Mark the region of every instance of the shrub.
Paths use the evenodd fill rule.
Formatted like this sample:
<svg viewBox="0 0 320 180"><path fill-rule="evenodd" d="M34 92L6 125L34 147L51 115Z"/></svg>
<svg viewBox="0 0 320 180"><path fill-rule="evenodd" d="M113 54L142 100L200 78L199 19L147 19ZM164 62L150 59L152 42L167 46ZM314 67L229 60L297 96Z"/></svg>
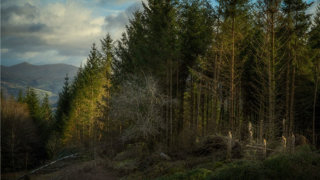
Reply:
<svg viewBox="0 0 320 180"><path fill-rule="evenodd" d="M132 79L124 82L119 92L112 97L111 102L111 109L110 114L112 118L116 121L120 121L123 126L124 131L122 137L125 142L144 141L150 146L149 149L152 149L154 138L158 136L163 129L162 108L165 103L164 96L160 93L158 88L157 83L153 78L147 77L143 80L133 77Z"/></svg>
<svg viewBox="0 0 320 180"><path fill-rule="evenodd" d="M311 151L310 146L303 146L298 148L295 153L291 154L281 154L275 155L269 158L263 162L263 166L269 171L266 171L268 177L272 178L295 179L314 179L315 177L320 178L320 154Z"/></svg>
<svg viewBox="0 0 320 180"><path fill-rule="evenodd" d="M251 161L239 161L231 163L230 163L223 166L215 171L213 175L208 179L263 179L263 177L264 173L262 172L263 170L260 163L259 162Z"/></svg>
<svg viewBox="0 0 320 180"><path fill-rule="evenodd" d="M263 161L253 161L243 160L230 163L223 166L215 171L208 179L320 179L320 154L311 151L310 147L305 146L297 149L296 153L290 154L279 154L272 156L267 159Z"/></svg>

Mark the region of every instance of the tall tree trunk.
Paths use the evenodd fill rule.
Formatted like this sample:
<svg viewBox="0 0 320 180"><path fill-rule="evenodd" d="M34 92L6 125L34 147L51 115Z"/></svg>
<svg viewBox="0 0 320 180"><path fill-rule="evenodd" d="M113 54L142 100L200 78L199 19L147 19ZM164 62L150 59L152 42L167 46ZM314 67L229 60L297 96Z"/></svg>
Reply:
<svg viewBox="0 0 320 180"><path fill-rule="evenodd" d="M214 130L213 131L213 133L215 129L212 128L216 128L216 123L215 125L216 121L217 114L216 112L217 106L216 102L217 102L216 98L217 100L217 74L218 54L216 54L214 61L214 69L213 76L212 97L212 106L211 121L213 122L210 122L210 129Z"/></svg>
<svg viewBox="0 0 320 180"><path fill-rule="evenodd" d="M286 100L285 117L286 126L285 129L285 136L288 136L289 134L289 125L291 121L290 120L289 112L290 110L290 64L291 63L287 62L286 77Z"/></svg>
<svg viewBox="0 0 320 180"><path fill-rule="evenodd" d="M166 103L165 108L165 113L166 111L165 118L165 122L166 126L165 131L166 142L168 146L170 145L169 136L170 125L169 121L170 107L170 103ZM167 86L166 91L167 91L166 96L170 98L170 72L169 72L170 70L170 66L169 61L169 60L167 60L167 67L169 67L169 68L166 69L166 81Z"/></svg>
<svg viewBox="0 0 320 180"><path fill-rule="evenodd" d="M235 117L234 110L234 85L235 67L234 69L235 63L234 65L235 61L235 17L233 17L232 22L232 55L231 59L230 80L230 107L229 118L229 122L231 130L232 132L234 129L234 115Z"/></svg>
<svg viewBox="0 0 320 180"><path fill-rule="evenodd" d="M316 106L317 99L318 83L319 78L318 74L318 71L316 67L315 86L314 95L313 110L312 126L312 139L313 145L316 145L315 134L315 122Z"/></svg>
<svg viewBox="0 0 320 180"><path fill-rule="evenodd" d="M274 12L272 12L271 15L271 56L269 73L269 131L270 129L269 134L271 138L274 138L275 134L274 130L275 112L275 40L274 21Z"/></svg>
<svg viewBox="0 0 320 180"><path fill-rule="evenodd" d="M209 116L210 102L210 97L208 91L208 83L205 85L207 86L206 97L205 99L206 103L206 134L208 134L209 128L209 126L211 122L209 122Z"/></svg>
<svg viewBox="0 0 320 180"><path fill-rule="evenodd" d="M204 136L205 132L205 90L204 92L201 96L200 94L202 100L201 105L201 114L202 126L201 130L202 128L202 136Z"/></svg>
<svg viewBox="0 0 320 180"><path fill-rule="evenodd" d="M295 88L295 71L296 69L293 65L292 69L292 73L291 88L291 92L290 107L290 128L289 133L292 134L294 130L294 104Z"/></svg>
<svg viewBox="0 0 320 180"><path fill-rule="evenodd" d="M191 82L190 97L190 127L193 131L194 125L194 87L193 82L194 84L193 80L193 76L191 76Z"/></svg>
<svg viewBox="0 0 320 180"><path fill-rule="evenodd" d="M216 82L215 97L214 101L215 107L215 111L213 112L217 115L216 116L214 120L215 124L215 129L219 132L220 132L219 129L220 119L222 115L221 106L219 108L219 93L220 87L219 89L220 75L220 71L222 60L223 45L221 41L221 43L219 53L218 64L217 62L217 67L216 72L217 70L216 77ZM219 110L220 108L220 112ZM221 105L221 102L220 103Z"/></svg>
<svg viewBox="0 0 320 180"><path fill-rule="evenodd" d="M198 89L197 104L197 112L196 116L197 114L196 121L196 130L197 134L196 132L197 136L198 134L199 121L200 111L201 95L201 82L199 82L198 87L199 91Z"/></svg>
<svg viewBox="0 0 320 180"><path fill-rule="evenodd" d="M170 63L170 90L169 94L170 102L170 116L169 114L170 118L170 140L171 138L170 142L172 145L173 141L173 96L172 98L173 86L172 88L173 84L173 79L172 75L173 77L172 67L172 63Z"/></svg>

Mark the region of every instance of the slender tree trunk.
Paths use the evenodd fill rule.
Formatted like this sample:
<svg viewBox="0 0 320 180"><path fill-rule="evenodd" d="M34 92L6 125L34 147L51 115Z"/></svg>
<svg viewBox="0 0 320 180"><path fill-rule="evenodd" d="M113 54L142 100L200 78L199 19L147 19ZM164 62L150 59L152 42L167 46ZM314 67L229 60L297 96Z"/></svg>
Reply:
<svg viewBox="0 0 320 180"><path fill-rule="evenodd" d="M200 110L201 96L201 82L199 82L198 87L199 91L198 89L197 105L197 110L196 125L196 132L197 132L196 134L198 135L199 122Z"/></svg>
<svg viewBox="0 0 320 180"><path fill-rule="evenodd" d="M292 67L292 73L291 88L291 92L290 107L290 134L292 134L294 129L294 104L295 88L295 72L296 68L294 67Z"/></svg>
<svg viewBox="0 0 320 180"><path fill-rule="evenodd" d="M275 41L274 22L274 14L272 11L271 16L271 59L269 65L270 66L268 70L269 72L269 134L270 132L269 136L272 138L274 138L275 134L274 129L275 111Z"/></svg>
<svg viewBox="0 0 320 180"><path fill-rule="evenodd" d="M202 125L202 129L201 127L202 131L202 136L204 136L205 132L205 92L201 95L200 95L202 100L201 109L201 113Z"/></svg>
<svg viewBox="0 0 320 180"><path fill-rule="evenodd" d="M234 69L235 63L234 65L235 61L235 17L233 17L232 22L232 53L231 62L230 77L231 75L230 84L230 110L229 115L230 113L229 121L232 132L233 132L234 128L234 115L235 117L234 108L234 84L235 68Z"/></svg>
<svg viewBox="0 0 320 180"><path fill-rule="evenodd" d="M197 117L196 119L197 113L197 96L198 98L196 88L196 82L193 82L193 106L192 104L193 108L193 129L194 133L196 132L197 128L197 119L196 121Z"/></svg>
<svg viewBox="0 0 320 180"><path fill-rule="evenodd" d="M214 131L218 131L218 126L219 122L218 117L219 119L218 112L218 86L220 70L220 65L222 57L222 52L223 46L222 41L220 38L217 50L219 51L219 55L217 51L216 54L214 64L214 75L213 90L213 94L212 105L213 103L212 110L212 121L213 129ZM221 16L220 12L218 15L217 30L216 29L217 39L219 36L219 32L221 20L220 22L220 14ZM219 12L221 9L221 3L219 3L218 10Z"/></svg>
<svg viewBox="0 0 320 180"><path fill-rule="evenodd" d="M284 135L288 137L289 133L289 125L291 121L290 120L289 112L290 108L290 64L291 63L287 62L287 67L286 71L287 69L286 76L286 105L285 114L285 118L286 126Z"/></svg>
<svg viewBox="0 0 320 180"><path fill-rule="evenodd" d="M214 105L215 103L214 109L215 107L214 112L216 115L214 120L215 124L215 128L219 133L220 119L222 115L221 111L222 112L219 106L219 94L220 90L219 86L220 78L220 71L222 60L223 45L221 41L221 43L219 53L218 64L217 62L217 67L216 72L217 70L216 77L216 85L215 94ZM220 109L220 111L218 110Z"/></svg>
<svg viewBox="0 0 320 180"><path fill-rule="evenodd" d="M317 98L318 86L318 82L319 80L318 71L316 67L315 85L314 95L313 110L312 128L312 139L313 145L316 145L315 134L315 122L316 106Z"/></svg>
<svg viewBox="0 0 320 180"><path fill-rule="evenodd" d="M206 93L206 99L205 97L206 105L206 135L207 133L208 135L209 127L210 124L208 124L212 122L209 122L209 111L210 105L209 107L210 101L210 97L208 91ZM207 90L208 88L208 83L207 85Z"/></svg>
<svg viewBox="0 0 320 180"><path fill-rule="evenodd" d="M172 145L173 141L173 100L172 93L173 89L172 85L173 81L172 83L173 79L172 80L173 76L172 78L173 74L172 69L172 63L170 63L170 90L169 94L171 95L169 95L170 101L170 138L171 140L170 141Z"/></svg>
<svg viewBox="0 0 320 180"><path fill-rule="evenodd" d="M218 87L217 80L217 74L218 54L216 54L214 61L214 69L213 78L214 76L213 83L213 93L212 98L213 96L212 102L213 100L212 105L212 112L211 116L212 122L212 127L209 128L216 128L216 124L215 126L217 114L216 112L217 106L216 101L217 103L217 85ZM213 129L214 132L215 129Z"/></svg>
<svg viewBox="0 0 320 180"><path fill-rule="evenodd" d="M194 127L194 91L193 80L193 76L191 76L191 83L190 98L191 102L190 103L190 128L193 129Z"/></svg>
<svg viewBox="0 0 320 180"><path fill-rule="evenodd" d="M166 102L165 109L166 109L165 112L166 112L165 119L166 123L165 121L166 127L165 131L166 135L166 142L168 146L170 145L169 140L169 132L170 126L169 122L170 102L168 102L167 104ZM166 94L170 99L170 76L169 78L170 71L169 73L170 69L170 68L169 60L167 60L167 67L169 67L169 68L166 69L166 76L167 86L166 91L167 89L167 94Z"/></svg>

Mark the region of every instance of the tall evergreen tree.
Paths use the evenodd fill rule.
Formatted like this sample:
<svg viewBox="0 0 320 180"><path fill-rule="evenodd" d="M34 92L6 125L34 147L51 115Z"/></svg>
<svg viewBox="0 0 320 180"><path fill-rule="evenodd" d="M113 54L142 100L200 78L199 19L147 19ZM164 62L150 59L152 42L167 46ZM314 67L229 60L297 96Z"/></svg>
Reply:
<svg viewBox="0 0 320 180"><path fill-rule="evenodd" d="M36 120L36 123L40 123L41 112L40 109L40 103L37 95L34 89L29 87L28 86L26 93L25 102L27 103L30 113L30 115L35 122Z"/></svg>
<svg viewBox="0 0 320 180"><path fill-rule="evenodd" d="M181 131L183 127L183 120L184 98L184 93L186 89L187 78L189 78L190 73L189 69L194 67L196 61L199 56L204 56L210 46L212 41L213 29L213 9L209 2L205 0L192 0L190 1L183 1L181 4L179 16L179 21L180 25L179 29L181 38L181 58L182 60L179 64L179 84L177 88L179 89L179 97L180 103L178 131Z"/></svg>
<svg viewBox="0 0 320 180"><path fill-rule="evenodd" d="M25 99L25 103L27 104L29 111L31 119L32 118L35 125L37 129L38 134L37 134L40 138L40 142L41 142L37 148L38 148L38 155L39 159L44 159L47 157L47 153L45 147L46 142L49 135L49 133L47 130L47 123L48 122L44 121L41 110L40 102L38 97L34 89L29 87L28 86Z"/></svg>
<svg viewBox="0 0 320 180"><path fill-rule="evenodd" d="M42 101L41 106L41 114L42 118L47 124L51 124L52 122L53 117L51 107L49 101L49 95L47 94L45 94L45 96Z"/></svg>
<svg viewBox="0 0 320 180"><path fill-rule="evenodd" d="M284 40L286 42L285 46L285 50L286 54L284 63L287 64L286 73L287 71L286 84L286 112L288 124L288 133L290 134L294 132L295 114L295 98L296 80L298 65L304 62L305 58L305 51L306 39L307 31L310 26L310 16L306 12L307 8L312 4L310 4L301 0L284 0L282 6L282 10L284 14L284 20L283 24L284 30L282 36L285 37Z"/></svg>
<svg viewBox="0 0 320 180"><path fill-rule="evenodd" d="M59 97L57 105L57 109L55 115L55 121L56 119L55 125L55 129L56 131L61 133L66 123L67 117L69 116L70 110L71 92L69 82L69 78L67 73L66 75L64 85L62 90L59 94Z"/></svg>
<svg viewBox="0 0 320 180"><path fill-rule="evenodd" d="M98 116L98 120L100 120L100 131L105 131L109 133L111 129L111 124L109 116L110 104L111 91L112 83L111 85L112 70L112 66L114 54L113 45L113 41L110 35L108 33L105 38L101 40L102 52L102 57L105 62L105 70L104 68L105 80L104 93L102 97L102 101L98 104L99 111L101 111L101 114L99 118Z"/></svg>
<svg viewBox="0 0 320 180"><path fill-rule="evenodd" d="M24 90L20 89L18 94L17 101L21 103L24 102L24 98L23 91Z"/></svg>
<svg viewBox="0 0 320 180"><path fill-rule="evenodd" d="M311 49L313 63L314 83L313 107L312 120L312 142L315 146L316 144L316 131L317 133L316 129L316 121L317 117L316 116L316 112L318 112L316 109L318 104L316 103L320 101L318 101L320 72L320 3L317 8L316 14L314 17L313 21L313 25L310 32L309 41L308 41L310 46L312 50Z"/></svg>

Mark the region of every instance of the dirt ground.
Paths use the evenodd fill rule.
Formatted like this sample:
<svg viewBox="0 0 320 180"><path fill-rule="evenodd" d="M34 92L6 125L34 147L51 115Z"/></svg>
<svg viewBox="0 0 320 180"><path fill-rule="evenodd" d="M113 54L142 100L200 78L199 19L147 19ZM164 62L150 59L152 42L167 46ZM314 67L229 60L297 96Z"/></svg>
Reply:
<svg viewBox="0 0 320 180"><path fill-rule="evenodd" d="M116 180L120 178L116 175L116 174L109 170L104 166L102 161L89 161L85 162L79 162L69 163L58 169L54 171L48 172L43 171L35 174L29 175L30 176L24 179L28 180L82 180ZM16 173L15 175L11 174L10 176L5 175L0 179L6 179L11 180L16 179L19 177L21 177L21 173Z"/></svg>
<svg viewBox="0 0 320 180"><path fill-rule="evenodd" d="M119 179L116 175L110 171L105 167L104 167L102 163L93 161L87 161L89 162L84 162L70 165L58 171L52 173L46 174L39 174L31 176L30 180L82 180L80 179L87 180L115 180Z"/></svg>

